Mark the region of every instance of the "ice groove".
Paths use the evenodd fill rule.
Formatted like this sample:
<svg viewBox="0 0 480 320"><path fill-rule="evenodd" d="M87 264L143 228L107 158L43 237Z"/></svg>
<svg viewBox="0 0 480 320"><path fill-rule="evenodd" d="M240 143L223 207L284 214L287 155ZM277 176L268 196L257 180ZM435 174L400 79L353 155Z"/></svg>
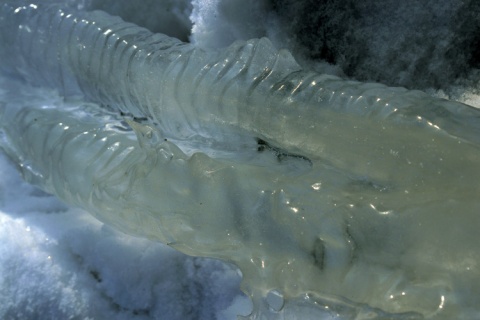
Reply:
<svg viewBox="0 0 480 320"><path fill-rule="evenodd" d="M1 146L18 165L26 179L68 202L86 208L102 220L126 232L164 242L188 254L214 257L232 261L240 267L245 278L241 287L253 297L255 308L252 319L281 317L320 304L347 312L353 317L401 319L458 315L463 303L469 308L468 294L480 292L478 266L470 266L471 272L465 274L466 256L477 259L480 164L480 112L463 104L433 98L421 92L347 80L303 70L286 50L276 50L267 38L234 43L223 51L209 52L122 21L103 12L79 11L56 2L6 1L0 11L0 71L23 81L1 84L12 89L0 99ZM285 310L277 312L267 306L264 298L271 289L283 293L286 300ZM45 103L41 98L46 86L58 91L61 96ZM442 298L450 303L440 309Z"/></svg>
<svg viewBox="0 0 480 320"><path fill-rule="evenodd" d="M216 116L216 120L249 132L257 125L250 115L262 112L260 105L264 103L277 108L278 112L289 113L288 105L297 105L301 102L296 100L295 89L307 78L311 78L312 74L301 72L291 80L284 80L290 71L299 71L292 59L272 48L268 41L263 39L243 44L236 44L223 55L207 54L188 45L164 37L165 46L158 46L148 40L151 35L147 30L125 23L100 13L89 15L81 12L67 13L67 9L47 8L46 18L36 23L53 31L48 22L61 13L65 16L72 31L67 45L70 62L66 65L61 65L63 69L73 68L70 82L77 81L81 91L92 99L137 117L147 116L160 125L160 131L169 136L179 136L184 135L186 140L196 133L212 139L218 139L205 126L189 125L198 129L176 132L178 125L169 126L162 121L172 110L164 110L170 101L177 99L168 92L161 91L160 98L163 103L159 106L152 103L159 90L145 88L142 95L138 96L139 79L146 75L160 85L173 80L174 93L183 82L175 80L186 70L190 60L198 75L207 65L213 65L198 84L206 92L213 90L210 105ZM466 109L455 107L454 103L436 101L423 94L413 99L408 97L417 94L406 90L392 89L377 85L371 96L371 86L351 81L347 82L334 77L326 78L319 77L316 82L320 85L308 87L318 98L308 108L315 109L331 107L342 108L341 112L357 112L375 117L380 110L383 116L395 116L408 111L409 105L405 105L406 100L413 100L415 106L422 100L428 105L434 104L443 108ZM208 117L209 110L194 108L192 103L182 103L174 110L183 110L183 116L177 115L179 119L171 123L193 123L184 115L197 115L197 119ZM298 144L293 133L289 139L275 139L276 133L272 133L264 137L286 150ZM48 56L55 57L64 54L58 52L57 45L42 49ZM83 50L74 50L78 43L96 48L85 55L80 54ZM425 107L425 118L434 123L438 119ZM90 37L106 38L102 48L97 48L95 40ZM252 97L247 100L251 106L240 106L243 102L237 101L239 96ZM209 76L223 61L227 62L218 71L214 80ZM318 96L321 91L328 92L327 106L320 106L325 93ZM229 90L234 83L245 83L244 89ZM392 95L396 96L389 107L385 109L385 100ZM61 34L54 35L50 32L50 38L60 42L62 38ZM53 78L45 75L33 82L43 82ZM236 99L234 107L224 102L230 98ZM270 72L264 70L271 62L272 58L274 66ZM237 96L228 97L228 91L239 92ZM178 59L183 55L192 55L196 58ZM262 68L258 68L258 64L253 60L264 61ZM152 66L158 65L157 71L146 71ZM268 95L268 88L276 88L275 93ZM47 63L47 68L42 74L50 74L51 70ZM29 19L36 18L36 14L28 14ZM356 103L345 102L347 96ZM145 59L153 62L145 64L140 63ZM32 36L33 41L42 36ZM182 67L174 67L181 63L186 65ZM232 114L239 114L235 117L228 118ZM357 102L367 100L364 105ZM386 113L388 109L398 111ZM236 64L240 69L233 71ZM155 55L155 59L145 57ZM143 68L136 68L139 63ZM313 149L319 149L314 146L309 147ZM108 68L98 67L108 65ZM265 102L265 93L268 98Z"/></svg>

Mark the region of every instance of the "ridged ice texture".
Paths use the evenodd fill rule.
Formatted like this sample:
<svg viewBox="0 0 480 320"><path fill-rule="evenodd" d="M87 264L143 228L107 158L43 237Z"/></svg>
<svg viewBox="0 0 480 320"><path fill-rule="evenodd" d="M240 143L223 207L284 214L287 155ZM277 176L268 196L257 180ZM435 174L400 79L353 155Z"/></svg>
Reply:
<svg viewBox="0 0 480 320"><path fill-rule="evenodd" d="M221 258L238 264L244 276L243 289L253 297L255 308L252 318L318 318L324 307L347 318L468 318L479 312L476 299L480 294L479 252L478 247L480 159L478 111L461 104L431 98L424 93L374 84L363 84L301 70L288 52L275 50L267 39L236 43L222 52L206 52L165 36L153 33L100 12L81 12L51 4L11 1L4 3L0 17L1 70L34 84L58 89L68 99L81 94L102 106L77 103L71 107L57 99L46 103L15 88L1 98L2 148L17 162L26 179L72 203L90 210L96 216L126 232L163 241L188 254ZM127 115L128 127L119 113Z"/></svg>

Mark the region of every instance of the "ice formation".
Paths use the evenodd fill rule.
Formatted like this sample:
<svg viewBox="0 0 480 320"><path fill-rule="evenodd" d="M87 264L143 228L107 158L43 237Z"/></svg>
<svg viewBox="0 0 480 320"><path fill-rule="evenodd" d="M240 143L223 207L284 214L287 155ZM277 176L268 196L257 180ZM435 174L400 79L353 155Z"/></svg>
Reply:
<svg viewBox="0 0 480 320"><path fill-rule="evenodd" d="M251 319L298 318L318 318L318 314L363 319L467 318L479 312L476 299L480 295L478 233L480 202L478 198L480 173L479 112L465 105L433 98L421 92L344 80L303 70L286 50L276 50L266 38L237 42L223 51L206 51L162 34L157 34L99 11L89 12L51 2L5 1L0 10L0 60L3 73L29 84L56 89L61 94L56 103L47 106L18 89L15 99L7 94L0 103L1 146L16 163L26 179L67 202L87 209L102 221L128 233L162 241L187 254L219 258L235 263L243 272L242 288L255 302Z"/></svg>

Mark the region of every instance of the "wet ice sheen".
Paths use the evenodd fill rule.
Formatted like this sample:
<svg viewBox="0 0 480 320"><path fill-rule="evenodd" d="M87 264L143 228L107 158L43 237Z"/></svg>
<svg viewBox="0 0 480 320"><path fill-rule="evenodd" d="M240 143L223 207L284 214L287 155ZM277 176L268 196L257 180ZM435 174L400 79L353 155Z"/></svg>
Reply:
<svg viewBox="0 0 480 320"><path fill-rule="evenodd" d="M39 4L20 6L18 1L7 1L1 8L0 57L3 74L19 76L31 84L57 89L66 101L46 89L34 90L24 83L3 79L0 122L2 147L15 162L26 179L67 202L87 209L101 220L128 233L162 241L190 255L214 257L234 262L243 273L242 289L250 295L254 303L253 319L318 317L419 319L424 318L468 318L479 312L476 297L480 296L478 243L480 162L478 110L457 103L434 99L421 92L343 80L302 70L287 51L277 51L267 39L238 42L220 52L208 52L98 12L81 12L59 6Z"/></svg>

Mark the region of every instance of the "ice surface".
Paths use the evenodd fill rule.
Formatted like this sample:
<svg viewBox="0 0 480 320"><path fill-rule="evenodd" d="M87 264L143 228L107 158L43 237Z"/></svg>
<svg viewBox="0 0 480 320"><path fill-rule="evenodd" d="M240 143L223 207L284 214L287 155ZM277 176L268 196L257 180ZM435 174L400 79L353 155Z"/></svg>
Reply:
<svg viewBox="0 0 480 320"><path fill-rule="evenodd" d="M240 277L236 269L214 260L187 257L157 242L132 237L114 230L98 221L85 211L68 207L54 197L22 181L16 172L14 164L2 154L0 158L0 236L1 240L0 277L0 317L4 319L203 319L234 319L237 314L247 314L251 307L247 299L239 290ZM58 102L56 95L44 90L33 89L28 93L31 100L36 96L44 106ZM2 88L8 87L2 82Z"/></svg>
<svg viewBox="0 0 480 320"><path fill-rule="evenodd" d="M190 35L192 27L192 23L189 18L192 10L192 5L190 1L186 0L142 0L142 2L125 0L85 0L82 5L84 10L101 10L115 16L118 16L125 20L146 28L155 33L162 33L179 39L183 41L187 41Z"/></svg>
<svg viewBox="0 0 480 320"><path fill-rule="evenodd" d="M300 71L300 67L286 51L277 51L267 39L238 42L221 52L204 51L161 36L157 36L99 13L57 20L54 9L46 17L19 23L27 31L18 37L3 32L5 42L20 41L3 51L9 73L13 65L19 67L20 74L32 83L54 86L67 96L84 92L89 100L101 102L106 109L84 101L63 102L55 93L32 95L33 90L11 82L2 98L3 147L20 167L26 179L96 214L99 218L130 233L160 240L190 254L212 256L236 262L244 274L243 290L252 295L257 316L316 317L354 316L413 318L423 317L468 318L478 312L474 299L478 292L478 254L475 227L478 223L478 112L461 104L434 99L425 94ZM52 57L42 66L26 47L34 47ZM66 29L49 28L50 16ZM119 117L118 110L135 117L127 117L130 127ZM313 305L331 308L327 313ZM147 310L134 306L135 313ZM65 45L69 52L57 51ZM27 16L35 10L25 8ZM73 29L69 36L61 33Z"/></svg>

